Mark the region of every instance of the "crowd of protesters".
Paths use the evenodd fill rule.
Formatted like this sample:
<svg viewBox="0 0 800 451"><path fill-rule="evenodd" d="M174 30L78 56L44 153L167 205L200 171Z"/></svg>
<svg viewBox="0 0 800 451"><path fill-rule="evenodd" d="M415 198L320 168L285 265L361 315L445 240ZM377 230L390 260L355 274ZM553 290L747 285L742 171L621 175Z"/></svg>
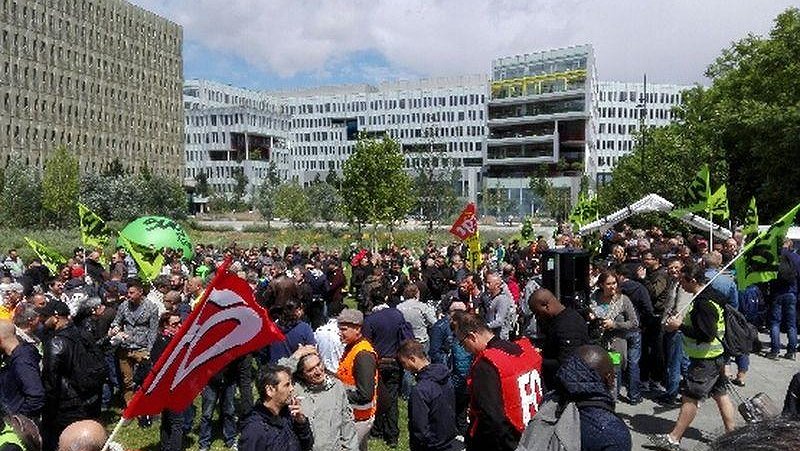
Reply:
<svg viewBox="0 0 800 451"><path fill-rule="evenodd" d="M665 236L657 227L638 231L624 225L602 237L603 249L590 264L590 290L583 299L559 299L542 284L540 259L549 249L582 249L581 239L566 233L525 243L497 241L484 244L481 268L467 269L467 247L458 241L442 246L431 241L421 248L392 245L376 251L356 247L330 250L298 243L281 249L266 244L253 247L198 245L190 261L167 249L164 269L152 283L142 283L133 259L119 248L104 265L101 254L79 249L54 276L39 260L24 263L13 249L7 253L0 282L0 348L4 357L0 377L0 398L6 427L14 427L9 418L25 417L40 428L42 450L56 450L71 424L99 417L102 411L126 405L195 305L224 257L232 256L231 270L247 282L286 338L236 360L214 376L201 392L199 405L182 412L164 411L160 417L160 448L172 451L186 449L190 430L198 433L197 449L208 450L217 431L228 450L365 450L370 437L396 449L400 441L399 398L408 400L408 442L412 450L536 449L543 433L526 433L539 411L561 414L565 405L574 404L581 450L631 450L630 430L614 412L617 401L637 405L646 397L669 408L681 407L676 426L667 434L650 437L656 447L675 450L696 413L698 402L711 396L718 404L726 431L735 426L728 382L745 386L750 356L726 357L719 338L725 304L738 309L758 327L770 332L771 343L765 357L794 359L797 346L797 298L800 261L788 240L780 252L795 273L739 292L729 269L717 274L742 246L737 237L715 242L711 249L703 236ZM797 414L800 382L786 396L785 411ZM153 417L138 417L139 428L152 428ZM787 326L786 351L781 355L781 325Z"/></svg>

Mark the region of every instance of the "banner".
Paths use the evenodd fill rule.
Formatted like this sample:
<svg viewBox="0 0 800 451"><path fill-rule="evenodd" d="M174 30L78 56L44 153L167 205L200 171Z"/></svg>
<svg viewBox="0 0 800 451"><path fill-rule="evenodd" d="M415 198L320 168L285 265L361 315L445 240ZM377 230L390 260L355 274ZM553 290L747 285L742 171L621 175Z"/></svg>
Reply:
<svg viewBox="0 0 800 451"><path fill-rule="evenodd" d="M726 220L730 219L729 206L728 202L726 185L723 184L709 199L709 211L712 217L719 218Z"/></svg>
<svg viewBox="0 0 800 451"><path fill-rule="evenodd" d="M481 266L482 262L482 257L476 212L476 208L474 203L468 203L451 228L450 233L456 236L464 242L468 247L468 255L467 262L471 270L475 270Z"/></svg>
<svg viewBox="0 0 800 451"><path fill-rule="evenodd" d="M127 420L142 415L156 415L167 409L177 412L185 410L213 376L224 369L227 365L239 357L262 348L275 341L283 340L284 336L265 311L254 299L253 291L246 281L227 271L232 261L228 258L219 269L195 308L167 346L122 414Z"/></svg>
<svg viewBox="0 0 800 451"><path fill-rule="evenodd" d="M164 265L164 257L163 253L160 249L156 249L132 242L125 235L119 234L119 240L122 245L135 261L139 269L140 278L144 281L151 282L159 275Z"/></svg>
<svg viewBox="0 0 800 451"><path fill-rule="evenodd" d="M58 275L59 267L67 263L67 258L60 254L58 251L27 237L23 237L27 243L34 251L48 269L52 275Z"/></svg>
<svg viewBox="0 0 800 451"><path fill-rule="evenodd" d="M78 208L80 223L81 238L83 243L87 248L102 249L105 247L109 240L111 232L106 225L104 220L82 203L78 203Z"/></svg>
<svg viewBox="0 0 800 451"><path fill-rule="evenodd" d="M800 203L783 216L767 230L745 245L742 251L743 255L735 262L737 285L741 291L755 283L767 282L776 278L779 262L779 251L789 228L793 224L795 217L800 209Z"/></svg>

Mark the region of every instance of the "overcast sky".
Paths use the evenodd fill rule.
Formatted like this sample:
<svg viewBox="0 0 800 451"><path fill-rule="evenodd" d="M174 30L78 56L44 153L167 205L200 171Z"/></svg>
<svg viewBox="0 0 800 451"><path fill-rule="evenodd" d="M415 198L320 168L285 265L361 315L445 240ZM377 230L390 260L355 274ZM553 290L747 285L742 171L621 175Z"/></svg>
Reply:
<svg viewBox="0 0 800 451"><path fill-rule="evenodd" d="M779 0L557 0L170 0L132 0L132 2L184 26L184 78L204 78L250 88L273 89L362 82L373 83L388 79L411 79L431 76L488 73L493 58L590 42L594 46L598 76L601 80L640 81L646 71L649 81L680 84L708 83L703 74L706 66L726 47L749 34L767 35L776 16L794 2Z"/></svg>

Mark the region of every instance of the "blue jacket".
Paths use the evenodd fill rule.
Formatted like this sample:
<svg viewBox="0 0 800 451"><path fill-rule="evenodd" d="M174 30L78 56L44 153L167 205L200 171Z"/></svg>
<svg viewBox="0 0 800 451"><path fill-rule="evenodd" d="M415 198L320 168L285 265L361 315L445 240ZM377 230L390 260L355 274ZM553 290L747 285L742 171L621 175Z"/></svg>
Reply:
<svg viewBox="0 0 800 451"><path fill-rule="evenodd" d="M773 297L790 293L797 295L798 291L797 279L795 279L794 283L787 283L779 278L777 278L771 281L771 293ZM796 274L800 275L800 256L791 250L786 248L780 248L780 256L786 256L793 265Z"/></svg>
<svg viewBox="0 0 800 451"><path fill-rule="evenodd" d="M301 321L288 326L280 325L279 326L286 339L282 341L273 343L268 346L269 354L269 362L275 363L282 358L289 357L302 345L315 345L316 341L314 335L314 331L308 323Z"/></svg>
<svg viewBox="0 0 800 451"><path fill-rule="evenodd" d="M473 360L473 356L463 348L463 346L455 340L449 324L451 316L447 315L437 321L432 327L430 331L430 341L429 356L432 363L438 363L446 365L451 371L451 381L456 389L462 388L466 388L466 379Z"/></svg>
<svg viewBox="0 0 800 451"><path fill-rule="evenodd" d="M455 397L453 388L449 380L449 371L445 365L433 363L422 369L416 376L417 383L412 389L409 399L409 435L411 451L446 451L459 449L461 444L455 440L457 433L455 415Z"/></svg>
<svg viewBox="0 0 800 451"><path fill-rule="evenodd" d="M581 446L582 451L630 451L632 446L630 432L627 426L614 412L614 401L608 389L598 373L577 356L573 355L563 364L556 374L559 381L559 397L562 401L575 402L580 412Z"/></svg>
<svg viewBox="0 0 800 451"><path fill-rule="evenodd" d="M310 451L313 446L313 437L308 419L303 423L293 422L286 407L277 415L272 414L263 404L259 402L241 422L238 451Z"/></svg>
<svg viewBox="0 0 800 451"><path fill-rule="evenodd" d="M11 414L20 414L33 419L38 418L44 403L45 396L40 369L40 357L38 351L31 343L20 342L8 358L6 365L0 371L0 402L5 411Z"/></svg>
<svg viewBox="0 0 800 451"><path fill-rule="evenodd" d="M408 325L403 315L397 308L391 307L379 308L375 310L365 318L362 330L363 335L371 343L379 358L394 358L401 342L405 340L414 338L410 325Z"/></svg>

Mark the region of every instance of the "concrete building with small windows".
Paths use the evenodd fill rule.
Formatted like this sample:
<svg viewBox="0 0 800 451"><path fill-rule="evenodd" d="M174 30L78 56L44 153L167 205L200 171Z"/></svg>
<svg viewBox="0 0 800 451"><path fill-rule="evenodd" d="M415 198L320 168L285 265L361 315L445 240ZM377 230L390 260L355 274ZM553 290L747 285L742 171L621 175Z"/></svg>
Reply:
<svg viewBox="0 0 800 451"><path fill-rule="evenodd" d="M582 177L586 175L594 181L596 170L595 146L597 85L593 49L589 44L496 59L492 64L491 95L488 104L488 132L484 164L483 188L507 197L511 208L505 213L516 216L529 214L539 209L542 205L529 187L530 177L535 176L546 178L557 188L568 190L573 198L577 197Z"/></svg>
<svg viewBox="0 0 800 451"><path fill-rule="evenodd" d="M185 118L184 142L186 165L184 176L188 185L195 181L200 173L205 173L209 185L214 192L230 197L235 191L240 173L247 179L243 197L249 198L266 177L272 164L279 178L286 179L290 176L289 143L290 124L285 105L267 94L203 80L189 80L184 85L183 91Z"/></svg>
<svg viewBox="0 0 800 451"><path fill-rule="evenodd" d="M485 112L488 89L487 77L483 75L464 76L386 82L375 85L355 85L315 88L275 94L282 98L291 117L291 174L305 184L317 178L324 179L330 171L341 172L344 163L353 151L357 138L361 135L378 138L387 135L399 142L405 155L407 169L411 173L431 161L434 166L457 172L456 195L475 201L479 191L486 128Z"/></svg>
<svg viewBox="0 0 800 451"><path fill-rule="evenodd" d="M596 110L598 126L596 137L597 161L597 183L603 184L610 180L611 172L621 157L630 153L633 149L641 127L659 127L667 125L675 119L673 108L682 103L682 92L693 87L669 84L631 83L612 81L600 81L599 85Z"/></svg>
<svg viewBox="0 0 800 451"><path fill-rule="evenodd" d="M0 0L0 157L0 167L7 165L11 157L22 158L31 166L41 169L52 151L60 146L65 146L77 155L82 171L102 171L116 158L129 170L137 171L146 165L154 172L179 177L183 172L183 112L181 99L182 75L182 28L176 24L122 0Z"/></svg>

